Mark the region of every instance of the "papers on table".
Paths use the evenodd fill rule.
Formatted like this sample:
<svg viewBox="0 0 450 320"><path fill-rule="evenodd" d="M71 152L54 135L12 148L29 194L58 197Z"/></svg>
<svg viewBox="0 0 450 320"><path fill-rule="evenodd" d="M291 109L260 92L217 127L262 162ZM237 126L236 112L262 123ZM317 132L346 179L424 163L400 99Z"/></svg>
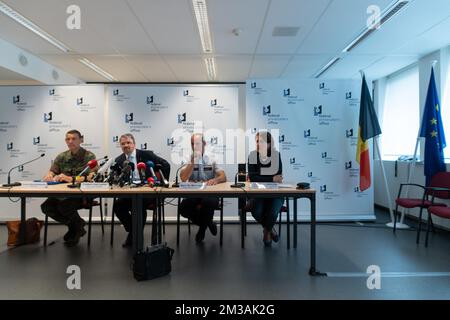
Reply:
<svg viewBox="0 0 450 320"><path fill-rule="evenodd" d="M21 185L21 187L26 188L40 189L44 189L48 188L48 186L47 182L41 181L20 181Z"/></svg>
<svg viewBox="0 0 450 320"><path fill-rule="evenodd" d="M84 191L87 190L106 190L110 189L110 187L109 183L91 182L82 182L80 186L80 190Z"/></svg>
<svg viewBox="0 0 450 320"><path fill-rule="evenodd" d="M182 182L179 184L179 188L182 189L186 189L201 190L206 188L206 183L204 182Z"/></svg>
<svg viewBox="0 0 450 320"><path fill-rule="evenodd" d="M268 182L263 182L265 183L259 182L253 182L251 183L250 184L250 189L277 189L279 188L279 184L278 183Z"/></svg>

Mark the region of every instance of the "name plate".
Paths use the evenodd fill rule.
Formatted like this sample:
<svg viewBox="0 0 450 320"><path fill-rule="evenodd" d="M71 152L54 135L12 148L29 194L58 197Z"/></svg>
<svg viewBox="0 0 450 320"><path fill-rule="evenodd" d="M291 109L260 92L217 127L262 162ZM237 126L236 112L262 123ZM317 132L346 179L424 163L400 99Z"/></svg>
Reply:
<svg viewBox="0 0 450 320"><path fill-rule="evenodd" d="M109 190L110 188L110 187L109 183L95 182L90 183L88 182L82 182L80 186L80 190L84 191L87 190Z"/></svg>
<svg viewBox="0 0 450 320"><path fill-rule="evenodd" d="M21 187L24 188L42 189L44 189L48 188L48 186L47 182L39 181L21 181Z"/></svg>
<svg viewBox="0 0 450 320"><path fill-rule="evenodd" d="M206 185L206 183L202 182L198 183L194 182L182 182L179 184L179 188L182 189L191 189L198 190L205 189Z"/></svg>
<svg viewBox="0 0 450 320"><path fill-rule="evenodd" d="M253 182L251 183L250 184L250 189L279 189L279 187L278 183L272 183L268 182L262 183Z"/></svg>

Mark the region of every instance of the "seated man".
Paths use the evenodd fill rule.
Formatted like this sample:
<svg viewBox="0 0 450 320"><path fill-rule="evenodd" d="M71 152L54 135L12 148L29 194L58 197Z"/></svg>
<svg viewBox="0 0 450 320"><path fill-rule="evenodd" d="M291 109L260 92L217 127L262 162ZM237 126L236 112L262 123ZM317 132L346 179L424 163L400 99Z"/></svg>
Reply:
<svg viewBox="0 0 450 320"><path fill-rule="evenodd" d="M50 169L47 174L42 180L47 181L64 182L68 183L72 182L73 178L80 173L86 166L89 161L95 159L95 155L91 152L86 150L80 146L83 141L83 137L78 130L71 130L66 133L65 141L69 150L61 153L56 157ZM68 226L68 231L64 236L65 245L69 247L76 245L79 241L80 237L84 236L86 232L84 226L86 223L79 215L77 210L83 208L83 198L48 198L41 206L42 212L57 221ZM95 174L97 167L88 176L89 179ZM80 177L82 182L86 177Z"/></svg>
<svg viewBox="0 0 450 320"><path fill-rule="evenodd" d="M151 151L135 149L135 139L133 135L129 133L121 135L119 142L123 153L114 160L121 168L126 160L134 163L133 180L139 180L139 174L137 168L137 163L141 162L145 163L149 161L153 162L155 166L161 165L162 167L161 171L168 180L170 173L170 164L164 159L158 156ZM125 247L130 247L132 244L132 220L131 215L132 203L131 199L125 198L121 198L116 200L113 208L114 212L123 225L128 234L126 239L122 246ZM147 216L146 209L151 202L155 202L155 199L144 199L143 204L143 225L144 227ZM148 169L146 175L150 176Z"/></svg>
<svg viewBox="0 0 450 320"><path fill-rule="evenodd" d="M180 175L181 181L204 182L206 181L207 185L214 185L220 183L226 182L226 176L224 170L218 167L215 162L210 159L204 152L206 143L203 138L203 135L198 133L191 136L191 145L193 152L191 156L190 162L185 165L180 171ZM217 227L213 220L214 211L218 206L219 202L219 198L187 198L182 201L178 209L181 216L189 219L195 224L200 226L195 238L197 243L203 242L207 226L213 235L217 235Z"/></svg>

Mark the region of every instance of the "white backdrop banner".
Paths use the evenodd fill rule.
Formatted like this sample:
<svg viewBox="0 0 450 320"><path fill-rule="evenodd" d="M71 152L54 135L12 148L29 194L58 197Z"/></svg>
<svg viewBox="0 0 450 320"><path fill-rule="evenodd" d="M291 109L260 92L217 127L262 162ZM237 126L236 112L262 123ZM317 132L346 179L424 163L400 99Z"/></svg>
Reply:
<svg viewBox="0 0 450 320"><path fill-rule="evenodd" d="M282 158L284 183L309 182L317 191L317 216L319 220L359 220L374 219L373 202L373 187L363 192L359 192L359 166L356 162L356 153L361 85L361 81L343 80L326 81L312 80L302 80L256 79L247 81L246 106L246 126L253 136L257 130L266 129L279 136L275 139L276 147L281 153ZM309 204L302 199L300 209L300 219L309 220ZM250 151L255 149L254 137L250 142Z"/></svg>
<svg viewBox="0 0 450 320"><path fill-rule="evenodd" d="M1 150L0 177L1 183L6 183L9 169L19 164L37 157L44 152L45 157L12 171L11 176L11 181L26 181L40 179L46 174L57 154L68 149L65 143L65 133L71 129L77 129L84 135L84 142L83 147L93 152L99 158L106 154L104 143L104 85L88 85L84 86L59 86L55 87L41 86L24 86L18 87L0 86L0 146ZM1 198L0 218L20 218L19 203L14 203L5 198ZM28 216L43 217L39 206L43 199L27 199Z"/></svg>
<svg viewBox="0 0 450 320"><path fill-rule="evenodd" d="M190 159L191 152L190 137L193 132L204 133L206 144L206 153L215 158L217 162L225 171L228 179L233 179L238 166L235 161L226 161L225 156L227 152L234 155L236 151L234 147L226 144L226 136L227 130L238 130L238 105L239 87L235 85L212 86L208 85L184 86L175 86L123 85L109 87L108 97L109 101L109 148L112 157L121 154L119 142L120 135L129 132L135 136L137 149L151 150L171 163L171 173L170 180L174 182L176 172L182 162ZM225 198L224 215L237 216L237 201ZM172 206L166 209L169 216L175 216L176 212Z"/></svg>

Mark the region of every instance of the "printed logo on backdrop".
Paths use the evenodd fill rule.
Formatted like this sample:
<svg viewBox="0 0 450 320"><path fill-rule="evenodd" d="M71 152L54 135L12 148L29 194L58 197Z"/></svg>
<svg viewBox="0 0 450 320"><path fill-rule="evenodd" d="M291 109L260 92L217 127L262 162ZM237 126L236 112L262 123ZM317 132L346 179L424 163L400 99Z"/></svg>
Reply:
<svg viewBox="0 0 450 320"><path fill-rule="evenodd" d="M0 132L8 132L8 129L15 129L19 126L15 125L9 123L11 122L5 121L0 121Z"/></svg>
<svg viewBox="0 0 450 320"><path fill-rule="evenodd" d="M97 109L94 107L96 106L91 106L86 100L84 97L78 97L76 100L76 105L78 108L80 112L89 112L89 110Z"/></svg>
<svg viewBox="0 0 450 320"><path fill-rule="evenodd" d="M335 90L330 89L332 88L327 87L326 83L325 82L321 82L320 84L319 82L319 90L321 91L322 95L328 95L335 92Z"/></svg>
<svg viewBox="0 0 450 320"><path fill-rule="evenodd" d="M217 145L218 143L218 138L217 136L214 136L210 137L209 141L210 145Z"/></svg>
<svg viewBox="0 0 450 320"><path fill-rule="evenodd" d="M55 115L53 111L49 111L49 112L43 114L43 122L48 124L49 132L61 132L62 129L67 129L71 126L67 124L66 124L62 121L56 121Z"/></svg>
<svg viewBox="0 0 450 320"><path fill-rule="evenodd" d="M43 143L43 142L40 136L36 136L38 137L33 137L33 145L36 146L36 152L39 153L46 153L50 150L56 149L54 148L56 147L48 146L48 144Z"/></svg>
<svg viewBox="0 0 450 320"><path fill-rule="evenodd" d="M314 134L313 133L311 129L307 129L305 130L303 135L306 140L307 145L316 145L321 144L325 141L323 139L319 139L319 137Z"/></svg>
<svg viewBox="0 0 450 320"><path fill-rule="evenodd" d="M256 134L257 132L257 128L252 128L251 130L251 134Z"/></svg>
<svg viewBox="0 0 450 320"><path fill-rule="evenodd" d="M184 96L186 100L184 100L188 103L194 102L200 99L200 98L193 95L192 96L192 92L188 89L184 89L186 90L183 90L183 98Z"/></svg>
<svg viewBox="0 0 450 320"><path fill-rule="evenodd" d="M113 99L114 101L119 102L125 101L130 99L131 98L121 93L122 92L118 89L113 89L112 91Z"/></svg>
<svg viewBox="0 0 450 320"><path fill-rule="evenodd" d="M305 165L299 161L296 157L293 157L289 158L289 164L291 168L291 169L296 171L300 170L300 169L305 167Z"/></svg>
<svg viewBox="0 0 450 320"><path fill-rule="evenodd" d="M193 131L195 126L195 122L189 122L188 119L188 115L185 111L184 113L178 114L177 117L177 123L182 125L182 128L190 132L192 132Z"/></svg>
<svg viewBox="0 0 450 320"><path fill-rule="evenodd" d="M283 89L282 96L287 99L287 104L294 105L298 103L296 102L300 102L304 101L304 99L292 94L292 92L291 88L285 88L287 89Z"/></svg>
<svg viewBox="0 0 450 320"><path fill-rule="evenodd" d="M253 94L258 95L262 94L267 92L267 90L263 89L264 88L258 86L257 83L258 82L252 81L254 82L250 82L250 88L253 92Z"/></svg>
<svg viewBox="0 0 450 320"><path fill-rule="evenodd" d="M14 106L15 106L17 111L25 111L28 109L34 108L34 105L31 105L26 102L21 95L16 95L12 97L12 102Z"/></svg>
<svg viewBox="0 0 450 320"><path fill-rule="evenodd" d="M312 171L309 171L307 174L307 176L310 180L311 183L317 182L321 181L320 177L315 176Z"/></svg>
<svg viewBox="0 0 450 320"><path fill-rule="evenodd" d="M319 106L314 107L313 111L315 117L318 117L319 123L319 125L330 125L330 123L335 122L341 121L341 119L332 117L330 114L324 113L324 109L323 105L319 105Z"/></svg>
<svg viewBox="0 0 450 320"><path fill-rule="evenodd" d="M126 124L130 125L129 126L129 132L141 132L142 130L151 128L151 125L142 121L136 121L136 118L133 112L132 113L126 114L125 115L124 119Z"/></svg>
<svg viewBox="0 0 450 320"><path fill-rule="evenodd" d="M345 162L345 169L348 173L348 177L351 178L358 178L359 176L359 168L353 168L353 164L354 165L352 161L347 161L349 162Z"/></svg>
<svg viewBox="0 0 450 320"><path fill-rule="evenodd" d="M285 122L289 119L286 117L281 117L280 114L273 113L273 109L271 105L267 105L262 107L262 112L263 116L267 116L267 124L277 125L281 123Z"/></svg>
<svg viewBox="0 0 450 320"><path fill-rule="evenodd" d="M352 91L349 91L345 93L345 99L348 106L355 106L359 107L359 98L354 97Z"/></svg>
<svg viewBox="0 0 450 320"><path fill-rule="evenodd" d="M49 95L52 99L52 101L57 102L62 100L66 97L64 97L59 94L58 93L55 88L50 88L52 89L49 89L48 93Z"/></svg>
<svg viewBox="0 0 450 320"><path fill-rule="evenodd" d="M15 148L15 146L14 142L8 142L6 145L6 151L9 152L9 157L12 158L16 158L22 155L26 154L27 153L20 150L22 149L19 149Z"/></svg>
<svg viewBox="0 0 450 320"><path fill-rule="evenodd" d="M331 156L329 152L325 151L326 152L322 152L321 157L323 161L324 164L331 164L336 162L339 161L332 156Z"/></svg>
<svg viewBox="0 0 450 320"><path fill-rule="evenodd" d="M147 142L146 142L142 144L141 143L140 149L143 150L147 150L148 146Z"/></svg>
<svg viewBox="0 0 450 320"><path fill-rule="evenodd" d="M230 111L230 109L225 107L219 103L217 98L215 98L210 100L210 105L214 110L214 114L222 114L225 112Z"/></svg>
<svg viewBox="0 0 450 320"><path fill-rule="evenodd" d="M280 134L279 137L280 149L283 151L297 150L298 149L298 145L289 140L286 134Z"/></svg>
<svg viewBox="0 0 450 320"><path fill-rule="evenodd" d="M359 186L355 186L353 189L354 195L355 193L356 198L365 198L369 196L368 192L365 191L361 192Z"/></svg>
<svg viewBox="0 0 450 320"><path fill-rule="evenodd" d="M163 106L160 102L159 103L154 95L150 95L152 96L146 96L146 104L150 106L150 111L153 112L159 112L159 111L164 109L168 109L168 106L166 105Z"/></svg>
<svg viewBox="0 0 450 320"><path fill-rule="evenodd" d="M321 194L322 194L323 198L323 200L333 200L340 197L340 195L330 190L329 186L326 185L328 184L322 184L324 185L320 185L319 189Z"/></svg>
<svg viewBox="0 0 450 320"><path fill-rule="evenodd" d="M355 130L352 128L348 129L347 128L345 135L347 139L350 143L350 146L357 146L358 137L355 134Z"/></svg>
<svg viewBox="0 0 450 320"><path fill-rule="evenodd" d="M112 139L113 142L119 142L119 136L115 135L117 136L113 136Z"/></svg>

